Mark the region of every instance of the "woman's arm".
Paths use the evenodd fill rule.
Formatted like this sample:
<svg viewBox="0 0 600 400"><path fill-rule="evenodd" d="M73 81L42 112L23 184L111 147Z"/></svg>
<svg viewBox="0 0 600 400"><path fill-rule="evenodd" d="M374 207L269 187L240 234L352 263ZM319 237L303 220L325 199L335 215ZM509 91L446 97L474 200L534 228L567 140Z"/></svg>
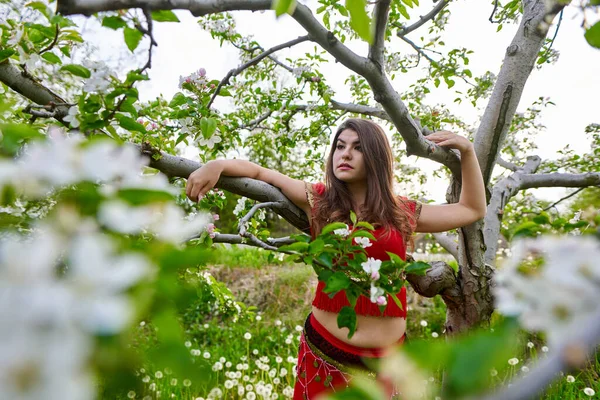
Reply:
<svg viewBox="0 0 600 400"><path fill-rule="evenodd" d="M438 232L445 231L468 225L484 217L487 209L483 179L473 144L466 138L447 131L440 131L427 136L427 139L439 145L457 149L461 152L462 187L458 203L441 205L423 205L416 229L419 232Z"/></svg>
<svg viewBox="0 0 600 400"><path fill-rule="evenodd" d="M271 170L245 160L218 160L210 161L200 168L191 173L188 179L186 189L186 195L193 201L197 201L215 186L221 175L237 177L246 177L263 181L272 185L280 189L284 195L300 208L304 210L309 216L310 210L305 190L305 184L303 181L291 178L276 171Z"/></svg>

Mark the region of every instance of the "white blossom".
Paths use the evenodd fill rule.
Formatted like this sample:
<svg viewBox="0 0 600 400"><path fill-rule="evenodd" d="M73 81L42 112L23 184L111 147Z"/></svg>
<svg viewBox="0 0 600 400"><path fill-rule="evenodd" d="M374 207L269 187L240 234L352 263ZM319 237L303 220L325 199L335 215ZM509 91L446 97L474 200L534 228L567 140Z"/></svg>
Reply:
<svg viewBox="0 0 600 400"><path fill-rule="evenodd" d="M77 106L73 106L69 108L68 113L67 115L63 117L63 120L69 123L72 128L77 128L81 125L77 117L78 114L79 116L79 110Z"/></svg>
<svg viewBox="0 0 600 400"><path fill-rule="evenodd" d="M216 144L221 142L222 138L215 132L211 137L207 139L202 136L201 135L197 142L199 146L208 147L209 149L213 149Z"/></svg>
<svg viewBox="0 0 600 400"><path fill-rule="evenodd" d="M369 239L370 238L364 237L357 237L353 239L356 243L357 244L364 248L368 248L368 247L372 246L372 244Z"/></svg>
<svg viewBox="0 0 600 400"><path fill-rule="evenodd" d="M519 321L524 328L531 331L546 331L549 346L557 345L577 331L584 325L584 321L598 309L597 294L600 289L600 265L592 260L600 258L600 243L592 237L569 237L545 237L520 241L514 246L511 258L504 264L504 268L496 276L495 296L498 310L503 314L519 316ZM518 268L523 260L532 254L542 257L545 262L532 274L525 274ZM544 298L543 303L538 300Z"/></svg>
<svg viewBox="0 0 600 400"><path fill-rule="evenodd" d="M384 295L384 293L385 293L383 289L375 286L372 283L370 290L370 299L372 303L377 303L377 301L379 297Z"/></svg>
<svg viewBox="0 0 600 400"><path fill-rule="evenodd" d="M343 228L337 229L333 231L334 233L335 234L343 237L347 237L350 233L349 227L346 223L345 228Z"/></svg>

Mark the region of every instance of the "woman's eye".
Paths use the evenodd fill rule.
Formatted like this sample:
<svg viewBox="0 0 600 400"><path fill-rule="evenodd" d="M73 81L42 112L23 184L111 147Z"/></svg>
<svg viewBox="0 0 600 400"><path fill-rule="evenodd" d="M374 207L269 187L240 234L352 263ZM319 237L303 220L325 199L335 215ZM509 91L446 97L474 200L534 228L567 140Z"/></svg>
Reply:
<svg viewBox="0 0 600 400"><path fill-rule="evenodd" d="M361 146L356 146L355 149L359 151L363 151L362 150Z"/></svg>
<svg viewBox="0 0 600 400"><path fill-rule="evenodd" d="M339 144L335 147L339 150L343 149L343 145Z"/></svg>

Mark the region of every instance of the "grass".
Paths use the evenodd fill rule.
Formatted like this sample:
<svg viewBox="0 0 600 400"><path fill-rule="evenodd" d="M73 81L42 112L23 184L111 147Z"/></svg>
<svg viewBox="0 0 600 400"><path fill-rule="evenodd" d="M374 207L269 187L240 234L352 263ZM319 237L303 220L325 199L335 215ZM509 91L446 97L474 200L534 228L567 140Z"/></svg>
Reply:
<svg viewBox="0 0 600 400"><path fill-rule="evenodd" d="M170 371L148 366L138 372L142 384L139 392L131 391L122 397L150 400L159 398L196 399L222 398L233 399L290 398L294 382L294 370L301 326L310 311L316 280L311 268L303 265L285 265L264 251L234 247L217 251L215 263L209 271L219 280L225 282L237 299L256 308L256 313L239 319L192 310L194 323L186 326L188 348L192 358L211 364L214 372L213 380L207 385L198 386L182 377L173 376ZM437 338L442 341L446 307L439 295L432 299L423 298L409 288L408 293L409 315L407 329L408 338ZM549 400L597 399L600 391L600 352L585 369L572 375L572 379L565 375L550 386L542 398ZM530 335L524 338L520 351L513 356L520 362L490 377L494 385L507 384L516 374L522 374L534 363L544 356L543 343L539 337ZM151 347L151 331L146 324L139 329L140 341L146 340ZM583 392L585 388L592 388L597 394L589 396ZM439 386L440 382L432 376L429 383ZM533 343L533 348L527 347L527 342Z"/></svg>

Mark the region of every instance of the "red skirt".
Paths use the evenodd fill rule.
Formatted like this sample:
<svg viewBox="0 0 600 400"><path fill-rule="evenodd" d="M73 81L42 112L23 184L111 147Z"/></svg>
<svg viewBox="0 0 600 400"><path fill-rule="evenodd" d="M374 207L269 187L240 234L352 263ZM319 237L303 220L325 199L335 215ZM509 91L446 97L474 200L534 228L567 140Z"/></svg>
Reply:
<svg viewBox="0 0 600 400"><path fill-rule="evenodd" d="M387 349L381 348L362 348L348 344L335 337L321 325L311 313L307 319L300 343L298 361L296 368L297 376L294 391L294 400L312 400L317 399L322 395L347 388L353 376L359 374L377 379L376 375L369 367L371 362L383 357ZM394 388L388 383L380 382L391 398L395 393ZM397 343L403 343L405 335Z"/></svg>

